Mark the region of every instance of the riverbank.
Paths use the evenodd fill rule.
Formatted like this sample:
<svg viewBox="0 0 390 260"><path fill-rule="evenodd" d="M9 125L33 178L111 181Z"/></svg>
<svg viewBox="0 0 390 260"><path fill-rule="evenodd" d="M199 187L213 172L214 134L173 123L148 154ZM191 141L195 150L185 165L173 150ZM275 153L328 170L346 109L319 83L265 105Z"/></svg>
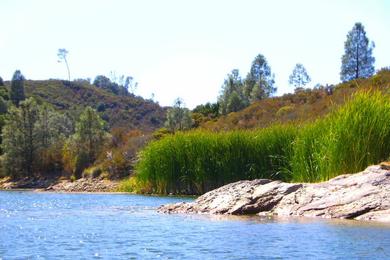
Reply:
<svg viewBox="0 0 390 260"><path fill-rule="evenodd" d="M68 179L48 178L26 178L15 180L8 178L0 179L0 189L6 190L23 189L32 189L38 191L65 192L116 192L120 181L108 180L100 178L82 178L72 181Z"/></svg>
<svg viewBox="0 0 390 260"><path fill-rule="evenodd" d="M384 222L390 222L390 168L388 164L373 165L361 172L354 174L341 175L326 182L316 183L288 183L263 179L259 179L251 181L241 181L226 185L203 195L193 202L186 202L166 205L159 208L159 212L168 213L226 214L237 215L257 214L262 215L296 216L349 219L364 220L370 220Z"/></svg>

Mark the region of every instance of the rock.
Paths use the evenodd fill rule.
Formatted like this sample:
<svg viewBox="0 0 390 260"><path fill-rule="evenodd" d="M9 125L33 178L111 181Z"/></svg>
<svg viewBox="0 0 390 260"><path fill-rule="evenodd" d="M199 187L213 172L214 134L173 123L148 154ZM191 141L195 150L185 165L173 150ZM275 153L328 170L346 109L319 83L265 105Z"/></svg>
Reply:
<svg viewBox="0 0 390 260"><path fill-rule="evenodd" d="M72 182L68 180L65 180L55 184L45 189L46 191L65 192L111 192L117 190L118 183L113 181L96 178L82 178Z"/></svg>
<svg viewBox="0 0 390 260"><path fill-rule="evenodd" d="M161 206L157 211L165 213L190 213L213 214L231 214L235 215L250 214L289 216L297 216L350 219L383 221L390 222L390 167L379 165L369 167L361 173L338 176L326 182L312 184L302 183L287 183L262 179L250 181L241 181L226 185L203 195L191 203L181 203Z"/></svg>

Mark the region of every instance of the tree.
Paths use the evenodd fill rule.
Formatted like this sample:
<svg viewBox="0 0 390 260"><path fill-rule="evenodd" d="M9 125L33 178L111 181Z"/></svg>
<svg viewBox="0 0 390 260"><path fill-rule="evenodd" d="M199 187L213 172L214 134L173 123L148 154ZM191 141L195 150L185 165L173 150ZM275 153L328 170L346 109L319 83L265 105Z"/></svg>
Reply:
<svg viewBox="0 0 390 260"><path fill-rule="evenodd" d="M45 159L45 154L51 154L55 151L61 151L62 140L69 136L69 131L64 129L69 127L63 122L71 120L58 120L64 116L49 108L47 105L39 106L32 97L20 103L19 108L12 106L9 110L3 130L3 138L2 147L4 154L4 163L8 174L15 177L24 176L33 176L37 173L50 170L47 166L49 165ZM57 164L61 160L60 156L57 156ZM46 151L55 145L51 152ZM50 159L54 158L52 154Z"/></svg>
<svg viewBox="0 0 390 260"><path fill-rule="evenodd" d="M112 91L112 84L111 80L107 77L103 75L97 75L94 80L93 83L96 87L111 91Z"/></svg>
<svg viewBox="0 0 390 260"><path fill-rule="evenodd" d="M342 57L341 73L340 74L342 82L348 81L354 79L371 77L375 71L374 65L375 59L372 55L373 48L375 47L373 42L369 42L365 32L364 27L361 23L355 23L354 27L347 35L347 39L344 45L345 51L344 55Z"/></svg>
<svg viewBox="0 0 390 260"><path fill-rule="evenodd" d="M220 104L217 102L218 103L213 103L207 102L206 104L202 104L195 107L192 111L193 113L197 113L201 114L206 117L210 118L214 118L218 117L219 113L219 108Z"/></svg>
<svg viewBox="0 0 390 260"><path fill-rule="evenodd" d="M263 55L259 54L255 58L252 63L250 71L247 76L245 80L245 96L252 102L265 98L269 97L277 91L276 87L274 87L274 74L272 74L271 69L266 59Z"/></svg>
<svg viewBox="0 0 390 260"><path fill-rule="evenodd" d="M138 86L138 83L133 80L135 79L131 76L127 76L123 75L124 74L118 76L115 71L110 71L110 79L113 84L117 84L116 85L118 89L118 93L116 94L122 95L126 95L130 93L134 94Z"/></svg>
<svg viewBox="0 0 390 260"><path fill-rule="evenodd" d="M82 148L84 150L87 152L89 158L89 162L93 162L95 160L98 153L102 145L106 135L105 126L105 121L102 120L97 112L91 107L87 107L81 114L76 124L75 139Z"/></svg>
<svg viewBox="0 0 390 260"><path fill-rule="evenodd" d="M296 88L301 88L303 87L311 81L311 79L307 72L305 68L302 64L299 63L295 65L295 66L292 73L289 78L289 84L292 85Z"/></svg>
<svg viewBox="0 0 390 260"><path fill-rule="evenodd" d="M5 115L7 112L8 107L6 102L0 95L0 116L3 115Z"/></svg>
<svg viewBox="0 0 390 260"><path fill-rule="evenodd" d="M222 88L221 94L218 99L220 112L222 114L226 114L231 112L235 112L244 108L249 104L249 99L245 95L243 82L239 74L239 70L235 69L230 73L228 74L224 81Z"/></svg>
<svg viewBox="0 0 390 260"><path fill-rule="evenodd" d="M5 153L6 161L5 163L8 170L14 176L21 173L24 175L31 176L33 175L33 164L36 162L35 157L38 146L37 137L38 134L35 127L38 117L38 112L37 105L34 99L30 98L20 103L19 108L12 107L9 112L9 116L3 130L3 149Z"/></svg>
<svg viewBox="0 0 390 260"><path fill-rule="evenodd" d="M16 70L12 78L11 85L10 94L10 98L13 104L18 107L20 102L24 100L25 99L24 86L24 81L25 79L20 70Z"/></svg>
<svg viewBox="0 0 390 260"><path fill-rule="evenodd" d="M0 86L4 86L4 83L2 77L0 77Z"/></svg>
<svg viewBox="0 0 390 260"><path fill-rule="evenodd" d="M168 109L167 114L167 119L165 123L165 126L172 132L186 130L191 128L192 126L192 122L191 113L189 109L184 107L183 106L184 103L182 99L178 98L174 101L174 104L172 108Z"/></svg>
<svg viewBox="0 0 390 260"><path fill-rule="evenodd" d="M65 170L70 171L76 178L80 178L83 171L95 161L103 146L107 138L107 133L105 130L106 126L104 121L100 117L98 113L92 107L86 107L76 123L76 128L75 132L66 142L63 148L63 161Z"/></svg>
<svg viewBox="0 0 390 260"><path fill-rule="evenodd" d="M133 82L133 78L129 76L125 77L124 75L119 76L116 76L115 72L110 71L110 78L107 77L103 75L97 75L95 78L93 83L96 87L101 88L107 91L114 93L115 95L126 96L130 93L128 92L130 91L134 92L138 84Z"/></svg>
<svg viewBox="0 0 390 260"><path fill-rule="evenodd" d="M68 79L70 82L70 72L67 59L67 56L69 52L66 49L62 48L63 49L58 49L58 53L57 54L58 57L58 61L60 64L63 60L66 65L67 70L68 74Z"/></svg>

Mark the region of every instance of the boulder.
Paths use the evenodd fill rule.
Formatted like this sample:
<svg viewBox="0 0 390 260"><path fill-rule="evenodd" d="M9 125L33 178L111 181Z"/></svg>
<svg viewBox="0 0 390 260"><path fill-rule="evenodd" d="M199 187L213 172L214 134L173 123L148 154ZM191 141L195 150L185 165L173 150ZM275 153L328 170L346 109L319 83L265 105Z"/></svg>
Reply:
<svg viewBox="0 0 390 260"><path fill-rule="evenodd" d="M193 202L172 204L159 207L158 211L165 213L188 213L211 214L227 214L238 215L249 214L316 217L382 221L390 223L390 168L379 165L369 167L360 173L343 175L334 178L328 181L320 183L287 183L263 179L248 181L240 181L229 184L204 194Z"/></svg>

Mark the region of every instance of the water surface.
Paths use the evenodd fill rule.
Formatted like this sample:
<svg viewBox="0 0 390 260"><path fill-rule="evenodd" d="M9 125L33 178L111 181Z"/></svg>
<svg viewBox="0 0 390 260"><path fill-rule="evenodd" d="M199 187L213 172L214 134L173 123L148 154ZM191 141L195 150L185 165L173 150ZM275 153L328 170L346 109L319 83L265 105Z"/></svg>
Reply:
<svg viewBox="0 0 390 260"><path fill-rule="evenodd" d="M159 214L155 210L158 205L191 199L117 194L71 194L0 191L0 259L181 259L347 259L390 259L390 225L376 224L354 221L334 221L318 219L290 218L269 219L256 217L220 217L188 215L171 215Z"/></svg>

